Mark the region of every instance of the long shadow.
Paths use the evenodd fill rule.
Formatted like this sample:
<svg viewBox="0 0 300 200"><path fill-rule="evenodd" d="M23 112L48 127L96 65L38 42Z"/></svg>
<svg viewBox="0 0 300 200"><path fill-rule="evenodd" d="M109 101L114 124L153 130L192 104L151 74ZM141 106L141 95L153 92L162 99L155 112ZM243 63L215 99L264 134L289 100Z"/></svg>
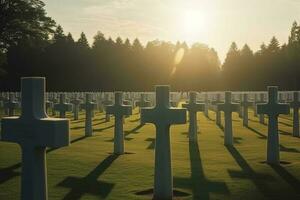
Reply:
<svg viewBox="0 0 300 200"><path fill-rule="evenodd" d="M278 130L278 133L282 135L290 135L291 137L292 133L286 131L280 130Z"/></svg>
<svg viewBox="0 0 300 200"><path fill-rule="evenodd" d="M286 147L280 144L280 151L288 152L295 153L300 153L300 151L298 149Z"/></svg>
<svg viewBox="0 0 300 200"><path fill-rule="evenodd" d="M294 120L291 118L286 117L282 115L281 115L278 117L284 119L292 121Z"/></svg>
<svg viewBox="0 0 300 200"><path fill-rule="evenodd" d="M21 173L19 172L13 171L21 167L21 163L17 163L17 164L9 166L10 167L2 168L0 170L0 184L1 184L17 176L20 176Z"/></svg>
<svg viewBox="0 0 300 200"><path fill-rule="evenodd" d="M106 119L104 118L95 118L91 121L95 122L96 121L101 121Z"/></svg>
<svg viewBox="0 0 300 200"><path fill-rule="evenodd" d="M241 144L241 142L240 141L244 139L240 137L235 137L234 135L233 140L233 142L236 144ZM224 138L223 134L222 136L219 137Z"/></svg>
<svg viewBox="0 0 300 200"><path fill-rule="evenodd" d="M115 184L105 182L97 179L105 172L118 157L118 155L110 155L104 159L99 165L83 178L73 177L68 177L64 180L58 184L58 186L63 187L71 188L71 189L67 195L62 199L65 200L77 200L81 198L84 194L89 194L93 195L98 196L104 199L111 191Z"/></svg>
<svg viewBox="0 0 300 200"><path fill-rule="evenodd" d="M78 123L81 123L85 121L85 119L79 119L81 120L71 121L72 124Z"/></svg>
<svg viewBox="0 0 300 200"><path fill-rule="evenodd" d="M114 127L114 125L110 125L112 126L105 127L103 128L93 129L94 132L102 132L103 131Z"/></svg>
<svg viewBox="0 0 300 200"><path fill-rule="evenodd" d="M86 127L84 126L76 126L78 127L73 127L69 129L75 130L82 129Z"/></svg>
<svg viewBox="0 0 300 200"><path fill-rule="evenodd" d="M176 177L174 178L174 182L175 186L178 185L179 187L183 187L192 189L193 199L196 200L209 200L210 198L210 193L216 193L226 195L230 194L230 192L225 182L222 182L212 181L206 178L204 171L202 162L198 145L198 144L199 143L190 141L189 144L190 163L191 167L191 176L189 179L185 178L180 178Z"/></svg>
<svg viewBox="0 0 300 200"><path fill-rule="evenodd" d="M278 123L289 127L293 127L292 126L291 124L279 121Z"/></svg>
<svg viewBox="0 0 300 200"><path fill-rule="evenodd" d="M75 139L69 142L72 144L76 142L80 141L88 137L85 136L81 136L81 137ZM59 148L50 148L52 149L47 149L46 152L47 154L58 149L61 149Z"/></svg>
<svg viewBox="0 0 300 200"><path fill-rule="evenodd" d="M136 118L138 119L130 120L130 122L136 122L140 121L140 118Z"/></svg>
<svg viewBox="0 0 300 200"><path fill-rule="evenodd" d="M262 133L251 127L247 126L246 128L252 131L258 135L258 138L263 139L267 139L267 136Z"/></svg>
<svg viewBox="0 0 300 200"><path fill-rule="evenodd" d="M106 121L100 121L102 122L93 123L93 127L94 126L102 124L107 123Z"/></svg>
<svg viewBox="0 0 300 200"><path fill-rule="evenodd" d="M142 128L145 124L139 124L139 125L132 129L128 131L125 131L125 136L127 136L133 133L135 133L135 134L140 132L137 132L138 130Z"/></svg>
<svg viewBox="0 0 300 200"><path fill-rule="evenodd" d="M151 142L147 148L148 149L154 150L155 146L155 138L147 138L145 141Z"/></svg>
<svg viewBox="0 0 300 200"><path fill-rule="evenodd" d="M277 174L283 179L292 187L293 187L298 194L300 193L299 189L300 187L300 181L294 176L283 167L280 165L270 165Z"/></svg>
<svg viewBox="0 0 300 200"><path fill-rule="evenodd" d="M20 162L18 163L17 163L8 167L0 169L0 184L1 184L7 181L16 176L18 176L22 173L13 171L21 167L21 162ZM71 143L71 144L82 140L86 138L86 136L82 136L80 137L75 139L69 142ZM52 149L47 149L46 152L47 154L56 150L60 148L50 148Z"/></svg>
<svg viewBox="0 0 300 200"><path fill-rule="evenodd" d="M250 179L255 185L258 190L267 198L272 198L269 194L267 186L264 182L265 181L274 181L274 177L268 174L260 174L254 171L251 167L243 157L234 146L226 146L226 147L229 152L233 157L242 170L243 171L229 170L228 171L231 177L235 178L246 179Z"/></svg>

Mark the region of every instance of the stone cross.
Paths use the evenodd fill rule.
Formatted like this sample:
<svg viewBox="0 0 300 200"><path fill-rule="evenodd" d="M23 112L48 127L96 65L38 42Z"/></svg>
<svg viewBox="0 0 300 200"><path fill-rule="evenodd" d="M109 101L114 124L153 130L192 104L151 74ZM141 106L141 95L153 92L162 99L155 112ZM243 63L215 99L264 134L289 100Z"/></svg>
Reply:
<svg viewBox="0 0 300 200"><path fill-rule="evenodd" d="M221 100L221 96L219 92L217 95L216 93L216 100L212 101L212 105L215 105L216 119L216 125L220 126L221 124L221 114L219 109L218 108L217 104L223 103Z"/></svg>
<svg viewBox="0 0 300 200"><path fill-rule="evenodd" d="M54 109L58 111L59 111L60 115L60 118L66 118L66 112L69 111L69 112L72 111L72 104L68 103L66 103L66 97L64 93L60 94L60 101L59 103L54 105Z"/></svg>
<svg viewBox="0 0 300 200"><path fill-rule="evenodd" d="M208 110L209 106L209 103L208 94L206 91L204 98L205 107L204 114L208 119L209 117L209 108Z"/></svg>
<svg viewBox="0 0 300 200"><path fill-rule="evenodd" d="M37 77L27 77L21 79L22 103L22 113L20 117L6 117L2 119L2 140L6 141L19 143L21 147L22 151L21 200L47 200L46 156L45 151L46 147L57 148L69 145L69 122L67 119L49 118L45 111L45 78Z"/></svg>
<svg viewBox="0 0 300 200"><path fill-rule="evenodd" d="M218 104L218 108L219 110L224 112L224 118L225 122L224 129L224 144L228 146L232 146L233 145L233 141L232 124L232 112L238 112L239 110L239 104L233 103L231 101L231 92L225 92L225 102L221 104Z"/></svg>
<svg viewBox="0 0 300 200"><path fill-rule="evenodd" d="M106 92L105 95L104 101L102 101L102 102L104 106L105 110L106 111L106 107L109 106L111 106L113 103L113 101L109 99L109 96ZM110 115L106 112L106 122L109 122L110 120Z"/></svg>
<svg viewBox="0 0 300 200"><path fill-rule="evenodd" d="M293 110L293 136L296 137L300 137L299 128L299 106L300 108L299 94L298 92L294 92L293 95L293 100L290 104L290 105Z"/></svg>
<svg viewBox="0 0 300 200"><path fill-rule="evenodd" d="M241 106L239 106L238 114L239 118L242 118L243 116L243 107ZM243 94L241 94L243 93L239 94L239 97L238 102L241 103L243 99Z"/></svg>
<svg viewBox="0 0 300 200"><path fill-rule="evenodd" d="M274 86L270 86L269 88L268 86L268 103L264 104L258 104L257 106L257 110L258 114L264 114L268 115L269 120L268 121L268 131L267 152L267 163L272 164L279 164L280 160L279 142L278 127L278 118L279 114L289 114L290 110L289 111L290 108L288 104L284 104L278 103L278 87Z"/></svg>
<svg viewBox="0 0 300 200"><path fill-rule="evenodd" d="M136 105L139 106L139 113L141 109L142 108L149 107L151 106L151 102L149 101L147 101L145 93L142 93L140 96L140 100L136 102Z"/></svg>
<svg viewBox="0 0 300 200"><path fill-rule="evenodd" d="M243 94L243 101L241 101L240 105L243 109L242 108L243 115L242 113L243 119L243 126L248 127L248 108L253 105L253 102L248 101L248 94Z"/></svg>
<svg viewBox="0 0 300 200"><path fill-rule="evenodd" d="M131 115L132 113L132 106L127 105L123 105L123 93L121 92L115 92L115 104L110 106L106 106L106 110L107 114L111 114L115 116L115 120L114 137L114 154L120 155L118 154L124 154L124 142L123 123L123 117L127 115Z"/></svg>
<svg viewBox="0 0 300 200"><path fill-rule="evenodd" d="M79 108L81 107L79 107L82 101L80 101L82 100L78 98L78 94L75 94L74 100L73 98L71 101L72 105L73 103L73 108L74 120L78 120L79 118Z"/></svg>
<svg viewBox="0 0 300 200"><path fill-rule="evenodd" d="M156 129L155 159L154 184L154 199L172 199L173 193L173 182L171 162L170 130L170 126L173 124L182 124L186 123L186 109L178 108L171 108L169 100L169 86L156 86L156 106L153 108L142 108L141 113L142 123L151 123L155 125Z"/></svg>
<svg viewBox="0 0 300 200"><path fill-rule="evenodd" d="M15 112L15 110L18 106L19 105L18 102L15 101L14 95L13 93L9 93L9 97L7 102L4 103L4 107L6 111L6 114L8 114L8 116L14 116L15 114L14 110Z"/></svg>
<svg viewBox="0 0 300 200"><path fill-rule="evenodd" d="M92 122L92 112L97 108L97 104L93 102L92 101L92 95L89 93L87 93L86 96L86 100L84 104L81 104L81 108L85 110L86 117L85 118L85 136L91 136L93 135Z"/></svg>
<svg viewBox="0 0 300 200"><path fill-rule="evenodd" d="M197 92L190 92L189 95L189 102L187 103L182 104L182 107L186 108L188 110L189 114L189 139L193 141L197 141L197 112L200 111L204 111L205 109L205 104L201 103L197 103Z"/></svg>
<svg viewBox="0 0 300 200"><path fill-rule="evenodd" d="M264 99L264 94L262 93L260 93L260 99L255 102L255 106L256 108L255 109L257 114L258 114L257 111L257 105L260 104L266 103L266 101ZM259 121L261 124L265 124L265 118L264 114L259 114L258 117L259 117Z"/></svg>

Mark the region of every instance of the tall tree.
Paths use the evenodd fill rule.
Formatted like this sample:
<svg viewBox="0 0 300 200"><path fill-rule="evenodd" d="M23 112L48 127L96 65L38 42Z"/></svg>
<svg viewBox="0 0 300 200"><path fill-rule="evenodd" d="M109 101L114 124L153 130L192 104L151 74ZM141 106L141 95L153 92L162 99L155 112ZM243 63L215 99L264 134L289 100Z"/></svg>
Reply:
<svg viewBox="0 0 300 200"><path fill-rule="evenodd" d="M7 51L8 47L18 44L21 40L28 40L28 38L36 39L41 40L48 40L49 34L53 33L53 29L55 25L55 23L50 17L46 16L46 12L44 8L45 4L40 0L2 0L0 4L0 51Z"/></svg>

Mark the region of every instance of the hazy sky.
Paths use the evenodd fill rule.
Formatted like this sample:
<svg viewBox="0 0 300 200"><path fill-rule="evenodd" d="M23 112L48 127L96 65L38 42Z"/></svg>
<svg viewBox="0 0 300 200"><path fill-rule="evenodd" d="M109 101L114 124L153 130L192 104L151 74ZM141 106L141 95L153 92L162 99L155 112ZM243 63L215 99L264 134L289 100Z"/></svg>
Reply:
<svg viewBox="0 0 300 200"><path fill-rule="evenodd" d="M59 24L63 26L65 32L71 32L76 39L83 30L86 34L91 44L94 35L99 31L103 32L106 37L110 36L115 39L118 36L133 39L137 37L144 43L150 40L158 39L176 42L177 40L186 41L190 44L194 42L199 42L207 44L217 50L221 60L223 60L232 41L236 41L240 48L245 42L254 50L258 49L262 42L268 43L271 37L275 35L281 43L286 43L293 20L300 22L300 0L196 0L86 0L45 0L47 13Z"/></svg>

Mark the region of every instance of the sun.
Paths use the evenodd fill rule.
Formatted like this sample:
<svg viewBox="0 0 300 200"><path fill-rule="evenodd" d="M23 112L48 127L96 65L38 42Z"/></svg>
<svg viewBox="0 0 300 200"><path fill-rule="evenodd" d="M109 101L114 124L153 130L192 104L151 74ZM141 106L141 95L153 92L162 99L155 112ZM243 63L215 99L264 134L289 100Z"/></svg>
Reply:
<svg viewBox="0 0 300 200"><path fill-rule="evenodd" d="M185 40L191 42L203 37L207 30L208 29L209 17L206 12L202 12L195 10L188 10L184 11L180 21L181 21L180 25L179 23L180 29Z"/></svg>

